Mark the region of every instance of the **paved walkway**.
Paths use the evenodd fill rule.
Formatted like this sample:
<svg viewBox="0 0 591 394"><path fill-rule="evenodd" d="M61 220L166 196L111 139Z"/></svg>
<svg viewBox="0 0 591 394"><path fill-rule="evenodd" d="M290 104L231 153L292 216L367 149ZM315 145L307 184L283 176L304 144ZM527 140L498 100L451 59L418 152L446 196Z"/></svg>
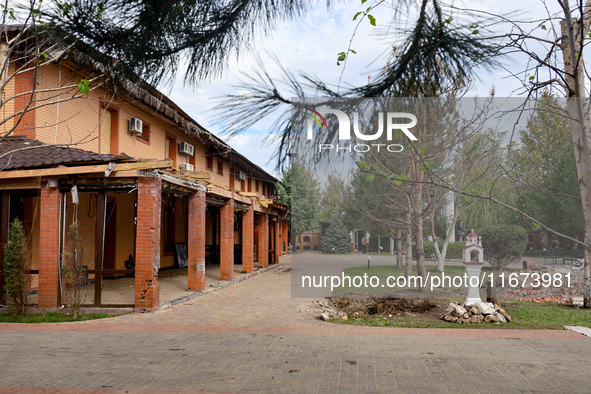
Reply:
<svg viewBox="0 0 591 394"><path fill-rule="evenodd" d="M582 335L568 331L379 328L336 325L315 320L307 311L308 299L291 299L289 261L287 256L281 260L282 267L251 279L152 314L135 314L97 321L38 325L0 324L0 392L56 392L89 393L99 389L107 392L146 391L304 393L347 392L381 393L414 392L591 392L591 340Z"/></svg>

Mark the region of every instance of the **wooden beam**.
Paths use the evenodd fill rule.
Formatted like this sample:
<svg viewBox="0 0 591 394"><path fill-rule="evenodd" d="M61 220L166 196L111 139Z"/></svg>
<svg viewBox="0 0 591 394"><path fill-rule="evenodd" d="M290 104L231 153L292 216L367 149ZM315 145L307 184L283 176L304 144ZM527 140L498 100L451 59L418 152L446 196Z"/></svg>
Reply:
<svg viewBox="0 0 591 394"><path fill-rule="evenodd" d="M53 176L92 173L104 173L107 168L107 165L91 165L89 166L61 167L57 168L39 169L25 170L3 171L0 172L0 180L5 179L12 179L34 177ZM136 170L157 169L172 168L172 162L168 160L159 160L157 161L151 161L128 163L121 163L116 165L113 172Z"/></svg>
<svg viewBox="0 0 591 394"><path fill-rule="evenodd" d="M32 178L13 180L6 182L0 183L0 190L12 190L35 189L40 189L40 178L38 177L36 178Z"/></svg>
<svg viewBox="0 0 591 394"><path fill-rule="evenodd" d="M182 175L192 179L199 180L209 180L211 177L211 172L207 171L179 171L174 175L178 174L182 174Z"/></svg>
<svg viewBox="0 0 591 394"><path fill-rule="evenodd" d="M138 171L140 170L119 171L115 170L115 172L111 173L109 177L110 178L137 178L138 176ZM99 179L102 183L104 180L104 174L100 174L96 173L98 174L88 174L84 176L89 179L94 178Z"/></svg>
<svg viewBox="0 0 591 394"><path fill-rule="evenodd" d="M266 209L255 200L252 200L252 205L253 203L255 212L262 213L267 213L267 209Z"/></svg>
<svg viewBox="0 0 591 394"><path fill-rule="evenodd" d="M258 193L254 192L239 192L240 195L247 197L257 197L258 195Z"/></svg>
<svg viewBox="0 0 591 394"><path fill-rule="evenodd" d="M228 190L210 184L207 189L208 193L225 198L231 198L239 202L250 205L252 203L250 199L240 195L241 194L234 193Z"/></svg>
<svg viewBox="0 0 591 394"><path fill-rule="evenodd" d="M193 190L206 190L205 186L204 186L197 182L177 175L173 175L166 172L160 172L163 181L179 186L187 188Z"/></svg>

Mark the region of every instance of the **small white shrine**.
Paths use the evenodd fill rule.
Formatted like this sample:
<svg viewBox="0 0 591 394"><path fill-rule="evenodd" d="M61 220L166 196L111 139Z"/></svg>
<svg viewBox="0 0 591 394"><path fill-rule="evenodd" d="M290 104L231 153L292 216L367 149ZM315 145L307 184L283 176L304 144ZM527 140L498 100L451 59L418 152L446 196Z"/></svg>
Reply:
<svg viewBox="0 0 591 394"><path fill-rule="evenodd" d="M466 246L462 249L463 262L465 266L465 270L467 277L468 287L467 298L463 305L471 305L482 301L479 294L480 276L481 270L484 263L484 251L481 238L472 229L466 238Z"/></svg>
<svg viewBox="0 0 591 394"><path fill-rule="evenodd" d="M480 237L472 231L467 235L466 240L466 245L463 249L462 253L463 261L464 263L471 262L484 263L482 242Z"/></svg>

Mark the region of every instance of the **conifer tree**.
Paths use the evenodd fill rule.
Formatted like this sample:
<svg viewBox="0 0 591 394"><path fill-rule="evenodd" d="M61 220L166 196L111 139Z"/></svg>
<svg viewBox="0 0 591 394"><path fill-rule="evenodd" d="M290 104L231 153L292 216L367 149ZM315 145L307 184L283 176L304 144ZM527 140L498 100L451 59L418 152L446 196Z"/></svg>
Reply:
<svg viewBox="0 0 591 394"><path fill-rule="evenodd" d="M7 298L12 300L13 304L13 312L19 315L26 315L28 312L28 303L27 298L30 281L30 277L27 273L27 256L26 239L24 233L22 222L16 217L10 226L8 242L4 246L4 265L5 287Z"/></svg>
<svg viewBox="0 0 591 394"><path fill-rule="evenodd" d="M331 254L340 253L348 253L351 249L351 241L349 233L342 222L337 216L331 220L329 225L321 237L321 249L323 253Z"/></svg>

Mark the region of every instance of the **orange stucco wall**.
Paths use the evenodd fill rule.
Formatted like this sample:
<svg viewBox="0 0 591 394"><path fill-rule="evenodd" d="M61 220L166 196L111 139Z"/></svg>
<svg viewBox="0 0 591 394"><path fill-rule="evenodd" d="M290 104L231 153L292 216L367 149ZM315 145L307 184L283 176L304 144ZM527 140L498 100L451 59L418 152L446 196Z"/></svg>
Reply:
<svg viewBox="0 0 591 394"><path fill-rule="evenodd" d="M82 78L81 74L65 65L59 64L52 64L39 68L36 79L37 89L35 95L36 105L55 103L36 109L34 116L34 139L51 144L75 144L80 148L98 152L102 150L100 144L100 122L107 108L118 113L118 121L113 124L114 130L110 153L115 154L125 153L131 157L162 160L166 158L165 143L167 136L175 138L177 146L173 148L177 151L179 142L188 142L195 146L194 159L177 153L176 168L180 169L180 164L194 162L196 170L206 171L207 148L196 139L188 136L176 125L153 110L139 103L132 103L119 96L114 96L102 88L95 89L85 96L71 100L66 100L79 91L74 85ZM229 187L230 164L223 159L223 175L219 175L217 169L218 156L214 156L210 182L225 187ZM149 142L128 132L128 120L133 117L139 118L149 125L150 131ZM2 109L4 119L14 111L15 100L10 100ZM15 80L11 80L4 91L9 98L15 92ZM8 121L0 129L5 131L14 125L14 121ZM241 183L236 179L235 190L241 190ZM255 192L255 179L251 179L252 192ZM258 194L262 194L262 188L259 184ZM247 180L243 187L247 191ZM15 70L12 63L11 70Z"/></svg>
<svg viewBox="0 0 591 394"><path fill-rule="evenodd" d="M173 149L177 152L175 166L179 170L182 163L194 163L196 171L205 171L209 149L196 139L185 134L176 124L142 104L130 102L119 96L113 96L103 89L96 89L84 96L71 100L67 100L79 90L72 86L81 79L82 75L63 64L52 64L39 68L36 79L35 105L53 103L36 109L31 120L34 125L32 137L47 144L74 144L79 148L98 152L105 151L101 144L101 118L107 109L118 115L112 118L110 148L109 153L116 154L124 153L132 157L161 160L167 158L166 145L167 138L174 138L176 143ZM116 269L125 269L125 262L130 254L135 256L135 242L136 192L107 193L108 200L116 202ZM73 205L70 193L66 193L65 220L66 225L65 232L72 222L76 211L84 244L84 260L89 269L94 269L95 249L95 213L96 193L79 193L79 205ZM36 269L39 264L39 238L40 230L38 216L39 198L30 198L29 218L31 257L31 268ZM187 203L177 200L175 207L175 242L187 242ZM223 165L223 175L218 173L218 156L213 156L213 168L210 172L210 183L226 188L230 186L230 163L222 159ZM133 117L141 118L150 130L148 141L128 133L128 120ZM174 254L163 245L165 237L161 237L161 268L174 267ZM195 145L195 153L193 158L178 154L178 145L181 141ZM2 108L0 114L5 120L16 109L15 100L10 100ZM206 222L208 243L212 243L215 236L219 245L219 234L213 235L211 231L212 225L209 217ZM16 81L12 80L5 88L5 97L14 95ZM234 189L248 191L248 179L243 184L237 179L234 183ZM13 119L0 126L0 132L5 132L15 125ZM255 192L256 179L251 177L251 192ZM262 181L258 181L258 194L263 195ZM234 243L240 243L237 231L234 235ZM34 277L33 289L37 286L37 278ZM14 65L10 65L9 72L14 71Z"/></svg>

